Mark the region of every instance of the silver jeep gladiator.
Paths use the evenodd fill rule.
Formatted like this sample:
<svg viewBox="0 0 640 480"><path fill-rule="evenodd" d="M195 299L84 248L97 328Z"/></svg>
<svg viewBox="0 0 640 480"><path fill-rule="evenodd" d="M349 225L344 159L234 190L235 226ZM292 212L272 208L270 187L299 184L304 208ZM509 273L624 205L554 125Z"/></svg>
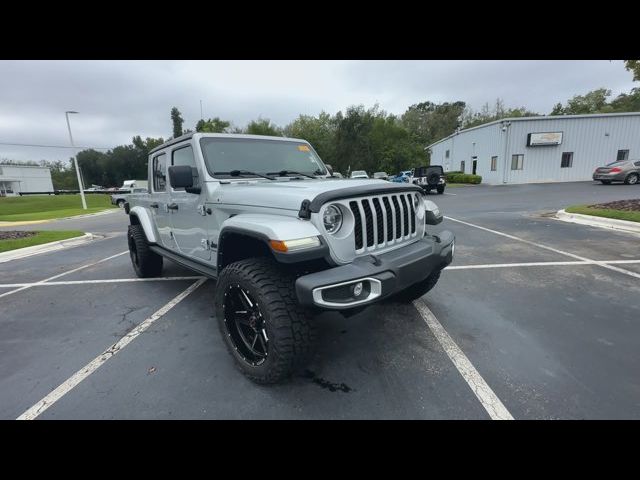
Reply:
<svg viewBox="0 0 640 480"><path fill-rule="evenodd" d="M425 228L443 221L437 206L424 198L422 187L376 180L336 181L308 141L289 138L246 135L191 133L169 141L149 152L149 193L129 196L124 208L129 217L128 242L133 268L139 277L160 276L164 257L217 281L214 301L215 313L223 339L243 374L259 383L275 383L288 377L309 357L315 333L313 314L323 310L333 310L349 316L375 302L386 300L410 302L434 288L443 268L453 261L454 235L447 230L431 236Z"/></svg>

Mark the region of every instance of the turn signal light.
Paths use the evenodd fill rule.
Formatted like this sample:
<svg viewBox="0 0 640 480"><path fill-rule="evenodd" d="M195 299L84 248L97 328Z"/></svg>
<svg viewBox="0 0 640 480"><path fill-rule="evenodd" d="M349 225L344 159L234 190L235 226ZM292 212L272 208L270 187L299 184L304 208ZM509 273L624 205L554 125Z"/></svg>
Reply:
<svg viewBox="0 0 640 480"><path fill-rule="evenodd" d="M319 238L316 236L312 237L308 237L297 239L281 241L283 240L270 240L269 243L272 249L276 251L284 253L294 251L300 250L308 248L319 247L321 244Z"/></svg>

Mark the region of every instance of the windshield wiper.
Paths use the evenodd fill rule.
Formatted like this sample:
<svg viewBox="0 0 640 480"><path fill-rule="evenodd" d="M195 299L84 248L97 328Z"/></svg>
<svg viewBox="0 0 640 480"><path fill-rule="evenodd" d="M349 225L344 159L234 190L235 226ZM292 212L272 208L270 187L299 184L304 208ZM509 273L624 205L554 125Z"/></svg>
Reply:
<svg viewBox="0 0 640 480"><path fill-rule="evenodd" d="M267 175L265 175L255 172L244 170L233 170L227 173L233 177L238 177L244 175L253 175L267 179L272 180L276 180L276 179ZM216 174L224 174L227 172L216 172Z"/></svg>
<svg viewBox="0 0 640 480"><path fill-rule="evenodd" d="M307 174L300 172L289 170L281 170L283 171L275 172L268 172L267 175L272 175L287 176L291 174L292 175L299 175L314 179L316 179L316 177L312 175Z"/></svg>

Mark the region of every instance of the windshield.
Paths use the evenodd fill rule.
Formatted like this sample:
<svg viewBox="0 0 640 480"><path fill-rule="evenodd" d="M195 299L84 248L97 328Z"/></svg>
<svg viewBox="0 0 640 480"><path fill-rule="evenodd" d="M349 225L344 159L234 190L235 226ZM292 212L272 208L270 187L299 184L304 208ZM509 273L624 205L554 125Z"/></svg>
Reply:
<svg viewBox="0 0 640 480"><path fill-rule="evenodd" d="M327 172L321 160L309 145L302 142L237 138L203 137L200 142L206 166L211 175L217 177L230 177L229 172L236 170L244 170L264 174L271 172L294 171L309 175L325 175Z"/></svg>

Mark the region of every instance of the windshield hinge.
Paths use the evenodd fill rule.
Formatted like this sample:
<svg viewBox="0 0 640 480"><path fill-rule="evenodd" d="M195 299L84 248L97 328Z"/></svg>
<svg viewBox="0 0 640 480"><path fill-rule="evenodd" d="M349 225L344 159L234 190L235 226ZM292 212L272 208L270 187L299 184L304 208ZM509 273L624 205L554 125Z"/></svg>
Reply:
<svg viewBox="0 0 640 480"><path fill-rule="evenodd" d="M304 200L303 200L299 211L298 216L303 219L309 219L311 218L311 214L310 205L311 204L310 200L306 199Z"/></svg>

